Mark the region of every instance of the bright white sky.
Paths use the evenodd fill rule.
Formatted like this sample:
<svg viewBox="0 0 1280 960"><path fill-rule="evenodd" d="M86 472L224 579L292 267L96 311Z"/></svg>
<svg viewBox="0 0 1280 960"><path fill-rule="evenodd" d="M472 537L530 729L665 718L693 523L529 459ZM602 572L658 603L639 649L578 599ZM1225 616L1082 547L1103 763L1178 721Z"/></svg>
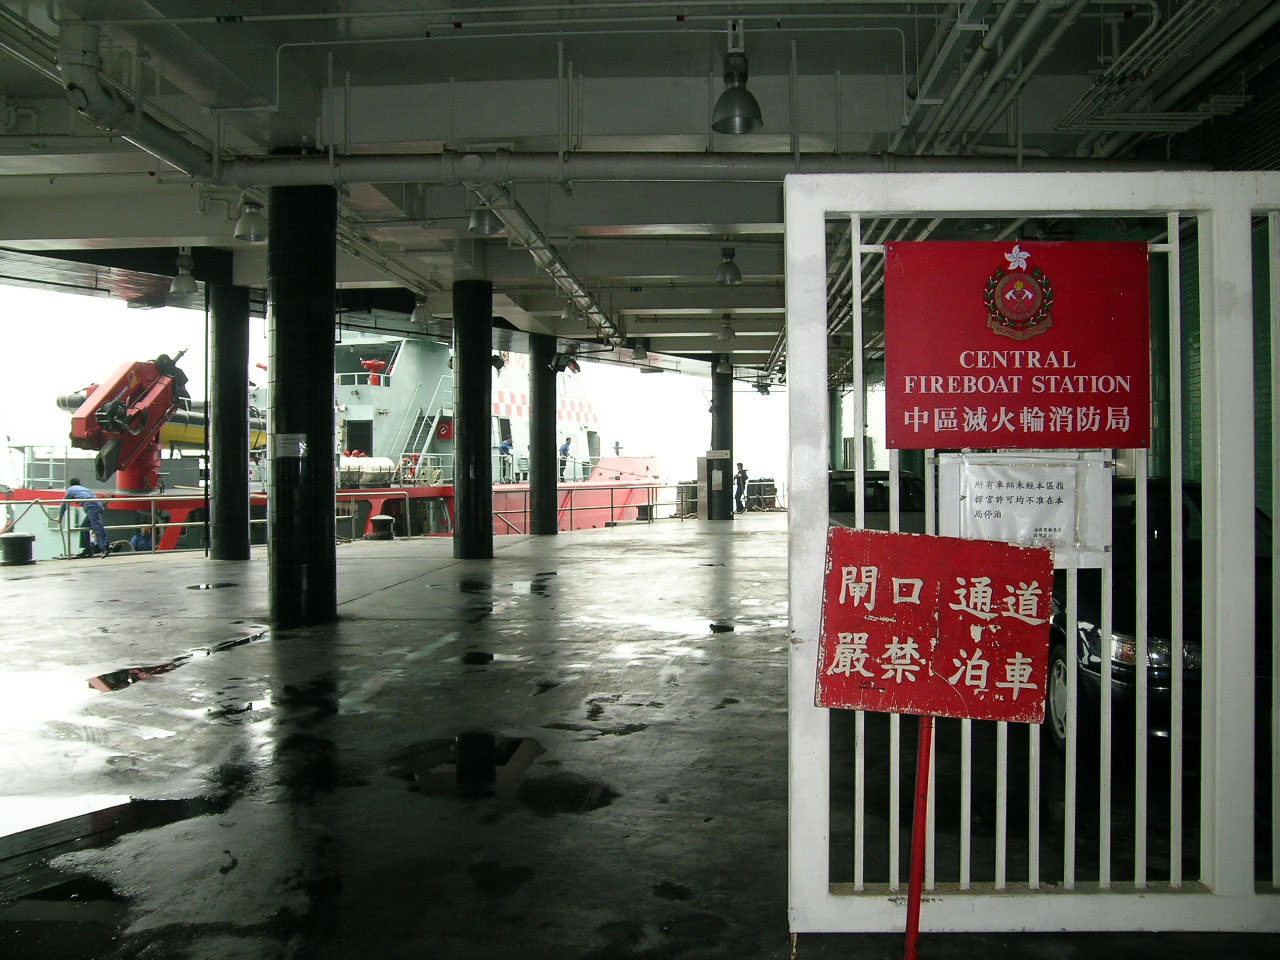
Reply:
<svg viewBox="0 0 1280 960"><path fill-rule="evenodd" d="M0 351L0 482L13 485L21 480L21 458L8 449L12 445L68 446L69 415L56 408L56 397L103 379L122 364L188 348L182 363L193 399L204 395L204 318L201 312L172 308L149 310L130 309L120 300L48 292L0 284L0 314L4 320ZM612 454L614 442L621 442L623 455L652 455L661 458L663 476L671 481L696 478L696 458L710 447L710 379L670 374L644 375L633 369L613 365L583 363L580 378L599 416L603 454ZM787 438L785 391L762 397L748 384L735 383L735 459L743 462L750 476L785 481ZM253 320L250 343L251 379L259 379L253 364L266 361L267 351L263 321Z"/></svg>

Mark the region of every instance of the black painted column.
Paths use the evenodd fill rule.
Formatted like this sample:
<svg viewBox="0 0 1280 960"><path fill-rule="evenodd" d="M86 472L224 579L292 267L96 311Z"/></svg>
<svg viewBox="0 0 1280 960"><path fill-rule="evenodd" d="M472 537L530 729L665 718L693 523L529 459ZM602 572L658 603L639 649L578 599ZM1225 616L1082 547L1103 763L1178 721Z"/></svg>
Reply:
<svg viewBox="0 0 1280 960"><path fill-rule="evenodd" d="M711 449L730 451L729 459L713 461L707 465L709 470L722 469L721 490L714 490L714 474L709 479L709 514L711 520L727 520L733 517L733 475L737 467L732 458L733 422L733 381L731 369L727 357L717 356L712 376L712 406ZM718 372L723 364L724 372Z"/></svg>
<svg viewBox="0 0 1280 960"><path fill-rule="evenodd" d="M281 627L327 622L336 618L334 379L334 338L336 254L336 191L327 185L271 188L268 248L270 428L269 543L269 595L271 616Z"/></svg>
<svg viewBox="0 0 1280 960"><path fill-rule="evenodd" d="M217 560L247 560L250 555L248 384L249 290L245 287L211 283L206 286L210 310L210 374L208 424L210 443L210 558Z"/></svg>
<svg viewBox="0 0 1280 960"><path fill-rule="evenodd" d="M492 283L487 280L455 280L453 287L455 414L454 421L454 493L455 515L453 543L455 559L485 559L493 557L491 430L492 398Z"/></svg>
<svg viewBox="0 0 1280 960"><path fill-rule="evenodd" d="M530 493L530 533L537 535L553 535L558 533L558 494L556 412L556 372L554 368L556 341L552 335L530 334L530 414L529 437Z"/></svg>
<svg viewBox="0 0 1280 960"><path fill-rule="evenodd" d="M843 401L843 395L840 387L830 387L828 396L829 402L829 465L831 469L840 470L845 469L844 458Z"/></svg>

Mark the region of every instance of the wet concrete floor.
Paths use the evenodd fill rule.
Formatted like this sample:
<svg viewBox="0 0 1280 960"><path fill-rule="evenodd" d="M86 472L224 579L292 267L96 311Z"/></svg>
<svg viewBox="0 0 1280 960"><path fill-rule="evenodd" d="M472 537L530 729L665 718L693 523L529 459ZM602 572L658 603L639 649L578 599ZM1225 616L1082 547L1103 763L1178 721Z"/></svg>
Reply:
<svg viewBox="0 0 1280 960"><path fill-rule="evenodd" d="M0 957L226 960L292 958L786 958L792 953L786 918L786 541L783 515L750 515L720 526L688 521L533 538L501 538L494 561L454 561L447 539L351 544L339 548L340 621L330 626L278 632L266 624L265 555L244 563L212 562L197 556L128 556L1 569L0 693ZM996 937L925 935L921 956L1083 957L1100 951L1132 957L1275 956L1276 937L1101 935ZM800 937L799 957L894 957L902 950L898 936Z"/></svg>

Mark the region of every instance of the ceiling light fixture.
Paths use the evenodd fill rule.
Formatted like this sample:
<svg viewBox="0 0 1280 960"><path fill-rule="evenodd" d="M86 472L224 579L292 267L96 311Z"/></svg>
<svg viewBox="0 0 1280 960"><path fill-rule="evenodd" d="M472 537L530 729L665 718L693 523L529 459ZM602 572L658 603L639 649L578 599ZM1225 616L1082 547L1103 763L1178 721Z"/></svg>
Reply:
<svg viewBox="0 0 1280 960"><path fill-rule="evenodd" d="M718 335L718 340L722 343L731 344L735 342L737 338L730 322L730 314L727 313L723 315L723 323Z"/></svg>
<svg viewBox="0 0 1280 960"><path fill-rule="evenodd" d="M746 88L748 73L748 64L743 45L743 20L737 19L728 21L728 51L725 56L723 75L726 87L714 106L711 126L715 132L727 134L742 134L754 132L762 127L763 121L760 107L754 96Z"/></svg>
<svg viewBox="0 0 1280 960"><path fill-rule="evenodd" d="M571 300L565 304L561 314L561 321L567 324L571 324L575 322L577 318L576 304Z"/></svg>
<svg viewBox="0 0 1280 960"><path fill-rule="evenodd" d="M732 375L732 367L726 358L722 357L714 367L714 373L722 375L728 374Z"/></svg>
<svg viewBox="0 0 1280 960"><path fill-rule="evenodd" d="M241 213L234 227L234 237L239 240L254 243L265 241L268 236L268 229L266 220L262 213L263 205L242 195L241 202Z"/></svg>
<svg viewBox="0 0 1280 960"><path fill-rule="evenodd" d="M649 358L644 339L637 339L631 353L632 360L638 363L648 363Z"/></svg>
<svg viewBox="0 0 1280 960"><path fill-rule="evenodd" d="M192 274L193 262L189 247L180 247L176 262L177 274L171 281L169 291L172 296L181 297L192 296L198 292L198 285Z"/></svg>
<svg viewBox="0 0 1280 960"><path fill-rule="evenodd" d="M409 319L412 324L427 324L432 318L428 306L425 299L418 299L413 310L410 315Z"/></svg>
<svg viewBox="0 0 1280 960"><path fill-rule="evenodd" d="M506 366L505 361L500 354L491 354L490 362L495 371L500 371Z"/></svg>
<svg viewBox="0 0 1280 960"><path fill-rule="evenodd" d="M759 381L754 385L756 389L761 396L768 396L770 393L770 386L767 382Z"/></svg>
<svg viewBox="0 0 1280 960"><path fill-rule="evenodd" d="M497 215L488 207L477 207L470 215L468 226L468 232L475 235L488 236L493 236L503 232L505 226Z"/></svg>
<svg viewBox="0 0 1280 960"><path fill-rule="evenodd" d="M714 281L715 285L742 285L743 279L741 271L734 261L735 255L735 248L726 247L721 250L722 261L715 271Z"/></svg>

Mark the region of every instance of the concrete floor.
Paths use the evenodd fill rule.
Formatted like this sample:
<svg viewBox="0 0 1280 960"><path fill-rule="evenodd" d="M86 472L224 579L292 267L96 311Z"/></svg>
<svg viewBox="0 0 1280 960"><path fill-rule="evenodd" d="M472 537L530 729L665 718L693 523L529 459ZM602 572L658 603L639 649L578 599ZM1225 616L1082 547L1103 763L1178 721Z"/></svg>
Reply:
<svg viewBox="0 0 1280 960"><path fill-rule="evenodd" d="M0 957L267 960L286 958L784 958L791 955L786 916L786 517L756 513L719 526L686 520L532 539L500 538L495 561L453 561L447 539L347 544L339 548L340 621L329 627L275 632L266 625L265 555L244 563L211 562L193 555L129 556L0 568L5 615L0 625L0 727L8 731L0 758L0 836L0 862ZM1276 956L1280 937L1104 935L998 937L925 935L921 956L1135 957ZM902 951L896 936L805 936L799 957L895 957Z"/></svg>

